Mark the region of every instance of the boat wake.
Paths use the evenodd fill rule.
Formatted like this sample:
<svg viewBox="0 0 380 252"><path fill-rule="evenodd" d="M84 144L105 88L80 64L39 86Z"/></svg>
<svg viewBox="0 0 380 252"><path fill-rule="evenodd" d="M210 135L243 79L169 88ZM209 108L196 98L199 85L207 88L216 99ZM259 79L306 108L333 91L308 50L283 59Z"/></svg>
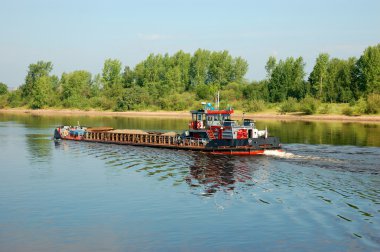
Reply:
<svg viewBox="0 0 380 252"><path fill-rule="evenodd" d="M267 156L272 156L276 157L289 159L291 158L295 158L296 156L295 154L291 153L281 150L265 150L263 154Z"/></svg>
<svg viewBox="0 0 380 252"><path fill-rule="evenodd" d="M339 163L342 161L341 160L336 158L326 157L311 155L304 155L294 154L290 152L288 152L284 150L265 150L263 155L275 157L283 159L301 160L318 161L327 161L333 163Z"/></svg>

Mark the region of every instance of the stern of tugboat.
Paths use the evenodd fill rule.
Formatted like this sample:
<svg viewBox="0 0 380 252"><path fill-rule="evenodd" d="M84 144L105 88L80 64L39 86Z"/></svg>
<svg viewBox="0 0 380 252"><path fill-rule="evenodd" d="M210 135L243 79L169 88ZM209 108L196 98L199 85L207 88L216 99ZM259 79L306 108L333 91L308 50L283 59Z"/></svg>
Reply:
<svg viewBox="0 0 380 252"><path fill-rule="evenodd" d="M54 140L58 140L61 139L60 128L56 128L54 131Z"/></svg>

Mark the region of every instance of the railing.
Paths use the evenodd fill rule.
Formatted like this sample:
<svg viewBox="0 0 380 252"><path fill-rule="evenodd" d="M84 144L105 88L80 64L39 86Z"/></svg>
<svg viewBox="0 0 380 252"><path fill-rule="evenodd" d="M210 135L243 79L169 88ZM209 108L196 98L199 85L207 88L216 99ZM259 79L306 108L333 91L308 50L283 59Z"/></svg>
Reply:
<svg viewBox="0 0 380 252"><path fill-rule="evenodd" d="M84 139L87 140L92 141L111 142L120 143L143 144L171 145L175 145L179 143L178 142L177 136L157 134L148 134L128 133L124 133L102 132L86 132Z"/></svg>
<svg viewBox="0 0 380 252"><path fill-rule="evenodd" d="M174 135L152 134L147 134L125 133L101 132L85 132L84 139L88 141L103 142L120 143L131 144L154 145L176 146L193 147L203 147L209 142L205 139L191 138L180 139L178 135L172 136Z"/></svg>

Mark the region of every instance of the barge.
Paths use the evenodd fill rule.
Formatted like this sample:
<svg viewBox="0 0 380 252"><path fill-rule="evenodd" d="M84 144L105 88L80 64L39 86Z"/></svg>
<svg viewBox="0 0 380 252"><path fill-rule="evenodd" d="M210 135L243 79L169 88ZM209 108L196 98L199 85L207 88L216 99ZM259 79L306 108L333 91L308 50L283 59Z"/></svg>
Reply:
<svg viewBox="0 0 380 252"><path fill-rule="evenodd" d="M231 114L235 111L231 108L222 110L218 109L214 109L210 103L202 103L203 107L202 109L191 111L192 119L189 123L188 128L181 134L174 132L154 132L138 130L118 129L114 129L110 127L61 126L56 128L54 132L54 139L91 142L128 145L184 150L199 151L213 154L230 155L257 155L264 154L266 150L276 150L281 151L281 144L278 137L269 136L267 129L263 130L258 130L255 125L254 121L250 119L244 119L240 126L237 121L231 119Z"/></svg>

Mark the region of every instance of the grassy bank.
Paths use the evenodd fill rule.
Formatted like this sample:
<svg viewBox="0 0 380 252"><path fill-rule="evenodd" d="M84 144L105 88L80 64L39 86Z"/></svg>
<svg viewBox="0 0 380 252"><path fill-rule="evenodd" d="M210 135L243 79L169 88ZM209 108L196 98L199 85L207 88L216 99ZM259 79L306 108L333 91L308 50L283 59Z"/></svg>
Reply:
<svg viewBox="0 0 380 252"><path fill-rule="evenodd" d="M87 116L107 116L130 117L145 117L178 118L186 118L190 119L190 115L189 111L135 111L117 112L111 111L89 110L65 109L45 109L33 110L25 108L13 108L9 109L0 109L0 113L33 115L48 116L55 116L59 115L64 116L78 115ZM298 112L286 113L280 113L273 108L254 113L244 113L244 118L279 120L295 120L318 121L336 121L359 122L380 122L380 114L372 115L350 116L338 114L322 114L306 115ZM241 120L243 116L243 111L237 109L233 115L233 119Z"/></svg>

